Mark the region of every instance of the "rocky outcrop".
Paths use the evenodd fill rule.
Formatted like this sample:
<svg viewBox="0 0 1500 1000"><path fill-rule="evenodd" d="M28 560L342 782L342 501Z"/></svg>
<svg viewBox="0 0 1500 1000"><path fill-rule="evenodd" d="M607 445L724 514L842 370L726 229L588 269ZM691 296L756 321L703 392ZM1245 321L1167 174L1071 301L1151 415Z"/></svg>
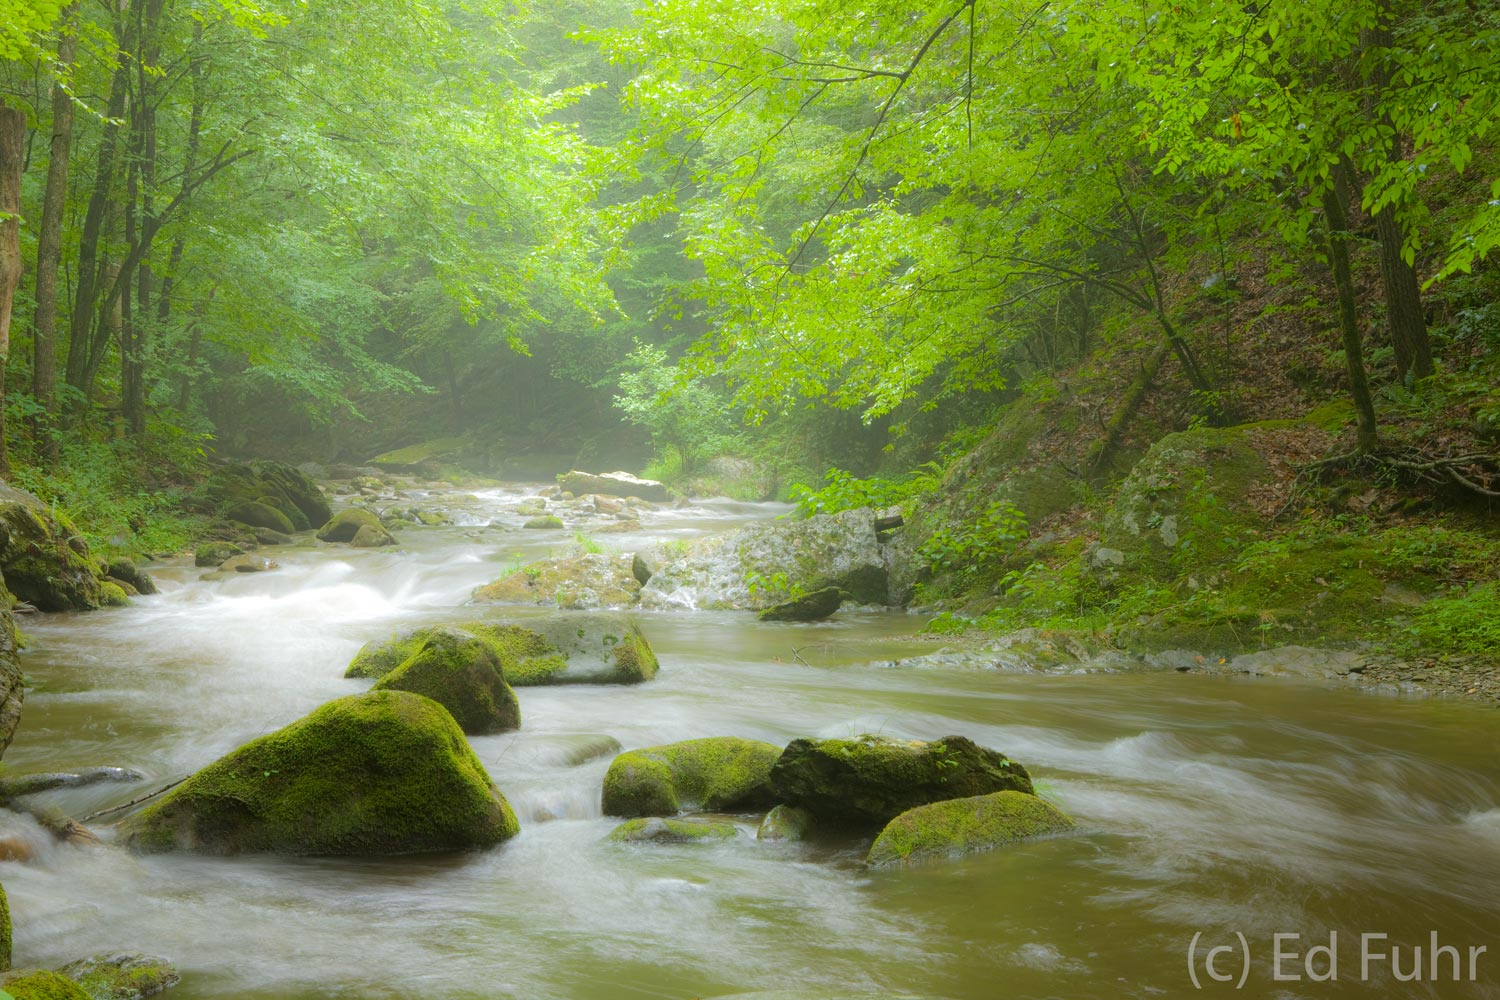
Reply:
<svg viewBox="0 0 1500 1000"><path fill-rule="evenodd" d="M18 655L19 640L12 615L8 609L0 608L0 757L9 747L20 719L24 697L24 678ZM0 596L3 596L3 585L0 585Z"/></svg>
<svg viewBox="0 0 1500 1000"><path fill-rule="evenodd" d="M1017 791L1003 791L985 795L944 800L908 810L890 821L876 839L867 856L867 863L873 866L895 865L962 856L1041 836L1069 831L1074 827L1073 821L1063 812L1035 795Z"/></svg>
<svg viewBox="0 0 1500 1000"><path fill-rule="evenodd" d="M75 982L94 1000L144 1000L177 985L182 980L179 972L171 962L163 958L135 953L107 953L79 960L61 968L59 972Z"/></svg>
<svg viewBox="0 0 1500 1000"><path fill-rule="evenodd" d="M507 603L549 605L564 609L623 608L635 603L642 588L632 571L632 558L625 555L598 553L583 553L574 555L542 559L474 591L473 600L479 603Z"/></svg>
<svg viewBox="0 0 1500 1000"><path fill-rule="evenodd" d="M795 588L810 592L833 586L858 603L887 604L889 597L885 549L877 539L877 511L867 508L805 519L762 522L695 542L684 557L648 557L653 574L641 593L642 606L655 608L744 609L761 610L790 599Z"/></svg>
<svg viewBox="0 0 1500 1000"><path fill-rule="evenodd" d="M807 810L821 824L860 828L881 827L905 811L932 802L1002 791L1034 792L1027 770L998 752L978 746L965 737L951 736L935 741L902 740L868 735L850 739L798 739L789 744L771 769L770 779L776 800Z"/></svg>
<svg viewBox="0 0 1500 1000"><path fill-rule="evenodd" d="M292 520L278 509L268 504L256 501L240 501L226 507L223 513L224 519L253 528L268 529L289 535L297 530Z"/></svg>
<svg viewBox="0 0 1500 1000"><path fill-rule="evenodd" d="M439 628L430 631L410 657L376 683L375 690L409 691L432 699L447 708L466 734L479 735L514 730L520 728L520 707L514 692L506 681L501 662L489 643L459 629Z"/></svg>
<svg viewBox="0 0 1500 1000"><path fill-rule="evenodd" d="M348 543L354 540L361 529L367 527L384 534L385 530L376 514L366 509L358 507L350 507L329 518L319 529L316 534L318 540L331 543Z"/></svg>
<svg viewBox="0 0 1500 1000"><path fill-rule="evenodd" d="M206 495L231 519L236 510L240 515L259 519L242 523L284 532L305 530L325 523L331 515L331 510L321 490L306 474L287 464L273 461L255 461L245 465L233 464L222 467L213 474L205 488ZM284 517L289 528L262 514L253 504L272 508Z"/></svg>
<svg viewBox="0 0 1500 1000"><path fill-rule="evenodd" d="M840 609L844 594L836 587L828 587L808 594L796 597L760 612L758 620L773 622L812 622L827 619Z"/></svg>
<svg viewBox="0 0 1500 1000"><path fill-rule="evenodd" d="M607 815L628 817L673 815L689 808L713 811L763 807L772 804L769 781L772 766L781 754L773 744L731 737L692 740L622 753L612 762L604 782L603 810Z"/></svg>
<svg viewBox="0 0 1500 1000"><path fill-rule="evenodd" d="M29 493L0 482L0 567L6 588L18 599L47 612L94 609L103 605L103 593L87 543L69 519Z"/></svg>
<svg viewBox="0 0 1500 1000"><path fill-rule="evenodd" d="M135 562L127 558L116 558L107 563L105 577L131 586L138 595L152 595L158 593L158 589L149 574L138 567Z"/></svg>
<svg viewBox="0 0 1500 1000"><path fill-rule="evenodd" d="M732 822L701 819L667 819L656 817L631 819L615 828L609 835L609 840L624 843L693 844L721 842L735 839L738 835L738 830Z"/></svg>
<svg viewBox="0 0 1500 1000"><path fill-rule="evenodd" d="M397 545L399 541L382 525L373 526L367 524L359 527L349 543L352 548L377 548Z"/></svg>
<svg viewBox="0 0 1500 1000"><path fill-rule="evenodd" d="M209 854L270 853L297 855L387 855L487 847L512 837L520 829L508 804L493 784L449 712L432 700L405 691L378 691L332 701L303 719L236 750L197 773L122 825L120 841L137 852L192 851Z"/></svg>
<svg viewBox="0 0 1500 1000"><path fill-rule="evenodd" d="M600 474L596 474L574 470L559 476L558 482L562 490L581 496L587 494L602 494L606 496L633 497L656 503L667 502L670 497L665 485L657 481L641 479L623 471Z"/></svg>

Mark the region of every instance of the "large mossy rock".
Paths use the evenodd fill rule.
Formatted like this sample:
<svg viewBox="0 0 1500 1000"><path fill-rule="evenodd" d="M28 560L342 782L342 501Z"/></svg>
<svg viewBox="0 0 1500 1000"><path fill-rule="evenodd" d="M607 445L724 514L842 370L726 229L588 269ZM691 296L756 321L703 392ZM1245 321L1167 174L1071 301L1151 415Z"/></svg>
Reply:
<svg viewBox="0 0 1500 1000"><path fill-rule="evenodd" d="M18 655L19 639L12 614L8 609L0 608L0 757L9 747L20 719L24 697L24 678ZM0 584L0 594L3 594L3 584Z"/></svg>
<svg viewBox="0 0 1500 1000"><path fill-rule="evenodd" d="M597 474L574 470L558 476L558 482L561 489L579 496L590 494L601 494L606 496L633 497L656 503L668 502L670 497L665 485L657 481L641 479L623 471Z"/></svg>
<svg viewBox="0 0 1500 1000"><path fill-rule="evenodd" d="M1036 837L1070 831L1075 825L1065 813L1035 795L1016 791L1004 791L989 794L935 802L903 812L888 823L876 839L867 856L867 863L876 866L910 863L961 856Z"/></svg>
<svg viewBox="0 0 1500 1000"><path fill-rule="evenodd" d="M244 554L244 549L238 545L227 541L210 541L199 546L195 551L195 566L206 568L216 568L233 558Z"/></svg>
<svg viewBox="0 0 1500 1000"><path fill-rule="evenodd" d="M316 536L320 541L332 543L348 543L354 541L360 530L368 527L385 534L385 529L376 514L364 508L350 507L329 518L317 531Z"/></svg>
<svg viewBox="0 0 1500 1000"><path fill-rule="evenodd" d="M171 962L163 958L135 953L107 953L75 961L58 971L75 982L94 1000L144 1000L176 985L182 980L179 972Z"/></svg>
<svg viewBox="0 0 1500 1000"><path fill-rule="evenodd" d="M632 570L633 557L621 554L581 553L536 561L474 591L472 601L479 603L506 603L545 605L567 610L630 607L637 601L642 589Z"/></svg>
<svg viewBox="0 0 1500 1000"><path fill-rule="evenodd" d="M21 972L0 978L0 988L16 1000L94 1000L83 987L59 973L47 970Z"/></svg>
<svg viewBox="0 0 1500 1000"><path fill-rule="evenodd" d="M241 501L226 507L222 515L228 520L252 528L268 529L289 535L297 529L289 517L276 508L258 501Z"/></svg>
<svg viewBox="0 0 1500 1000"><path fill-rule="evenodd" d="M432 700L405 691L376 691L331 701L299 721L248 744L198 772L160 800L124 821L119 840L139 853L185 850L211 854L270 853L293 855L389 855L469 849L494 845L517 834L519 826L508 804L490 780L449 711Z"/></svg>
<svg viewBox="0 0 1500 1000"><path fill-rule="evenodd" d="M796 520L761 522L692 543L686 555L646 558L653 574L641 592L641 605L654 608L745 609L761 611L790 598L793 588L812 593L833 586L858 603L887 604L890 600L885 548L877 538L877 511L866 508Z"/></svg>
<svg viewBox="0 0 1500 1000"><path fill-rule="evenodd" d="M107 563L105 575L109 578L130 585L140 595L152 595L158 593L158 589L150 575L136 565L133 560L126 558L116 558Z"/></svg>
<svg viewBox="0 0 1500 1000"><path fill-rule="evenodd" d="M465 733L479 735L514 730L520 728L520 710L517 698L505 678L501 661L490 644L465 631L439 627L429 632L410 657L375 683L375 690L409 691L432 699L447 708Z"/></svg>
<svg viewBox="0 0 1500 1000"><path fill-rule="evenodd" d="M820 824L854 827L879 827L910 809L933 802L1003 791L1034 792L1027 770L996 751L980 747L965 737L951 736L932 741L903 740L867 735L851 739L798 739L789 744L773 766L770 777L776 800L808 810Z"/></svg>
<svg viewBox="0 0 1500 1000"><path fill-rule="evenodd" d="M461 456L469 445L464 438L444 438L423 442L381 454L369 460L367 464L388 472L405 474L420 473L436 473L451 465L461 464Z"/></svg>
<svg viewBox="0 0 1500 1000"><path fill-rule="evenodd" d="M779 622L812 622L827 619L840 609L843 599L843 593L836 587L829 587L812 593L796 597L760 612L757 617L760 621Z"/></svg>
<svg viewBox="0 0 1500 1000"><path fill-rule="evenodd" d="M305 530L325 523L332 514L327 499L314 481L296 468L281 462L260 460L245 464L231 464L218 469L206 484L205 493L233 520L231 512L237 510L243 515L268 520L254 508L243 505L258 504L272 508L284 516L293 530ZM278 523L259 523L241 520L245 524L280 531L289 530Z"/></svg>
<svg viewBox="0 0 1500 1000"><path fill-rule="evenodd" d="M65 515L55 511L31 494L0 482L0 570L3 574L5 587L17 598L47 612L95 609L103 605L103 591L86 541Z"/></svg>
<svg viewBox="0 0 1500 1000"><path fill-rule="evenodd" d="M633 684L649 680L657 674L658 664L653 650L636 625L622 615L598 614L558 614L516 623L475 621L418 629L367 643L353 658L344 676L381 678L409 659L436 628L458 629L487 643L500 661L505 678L512 687L563 684Z"/></svg>
<svg viewBox="0 0 1500 1000"><path fill-rule="evenodd" d="M770 743L731 737L719 737L694 740L630 751L615 758L606 774L603 792L603 810L607 815L627 817L669 816L691 808L713 811L765 808L773 802L769 782L771 770L782 752Z"/></svg>

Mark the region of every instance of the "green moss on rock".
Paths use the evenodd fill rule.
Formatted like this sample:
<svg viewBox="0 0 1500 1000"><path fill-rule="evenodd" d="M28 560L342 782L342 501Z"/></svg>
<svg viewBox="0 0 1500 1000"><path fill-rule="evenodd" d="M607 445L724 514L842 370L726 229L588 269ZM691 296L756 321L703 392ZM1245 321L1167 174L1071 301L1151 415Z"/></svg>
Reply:
<svg viewBox="0 0 1500 1000"><path fill-rule="evenodd" d="M225 541L212 541L200 545L195 551L195 565L199 567L218 567L233 557L244 554L244 549L233 543Z"/></svg>
<svg viewBox="0 0 1500 1000"><path fill-rule="evenodd" d="M13 954L13 930L8 901L4 888L0 885L0 972L8 971L11 967Z"/></svg>
<svg viewBox="0 0 1500 1000"><path fill-rule="evenodd" d="M1073 821L1062 811L1034 795L1016 791L1004 791L990 794L940 801L908 810L890 821L881 832L869 851L866 863L876 866L910 863L970 854L1035 837L1073 830Z"/></svg>
<svg viewBox="0 0 1500 1000"><path fill-rule="evenodd" d="M349 543L352 548L375 548L398 545L397 539L383 526L362 525L358 529Z"/></svg>
<svg viewBox="0 0 1500 1000"><path fill-rule="evenodd" d="M616 828L610 834L608 839L615 842L687 844L721 842L734 839L738 836L738 830L732 822L723 821L673 819L654 817L630 819Z"/></svg>
<svg viewBox="0 0 1500 1000"><path fill-rule="evenodd" d="M65 515L55 511L31 494L0 482L0 567L6 588L17 598L45 611L89 610L102 606L103 597L97 577L98 568L83 537Z"/></svg>
<svg viewBox="0 0 1500 1000"><path fill-rule="evenodd" d="M783 804L775 807L766 814L757 830L757 839L764 841L801 841L805 838L813 823L811 815L805 810Z"/></svg>
<svg viewBox="0 0 1500 1000"><path fill-rule="evenodd" d="M41 970L22 973L11 977L0 978L0 988L11 995L15 1000L92 1000L89 994L78 984L56 972Z"/></svg>
<svg viewBox="0 0 1500 1000"><path fill-rule="evenodd" d="M627 752L615 758L606 774L603 793L603 811L609 815L629 817L671 815L687 809L725 810L762 808L771 804L770 771L782 752L772 744L733 737L720 737L686 741Z"/></svg>
<svg viewBox="0 0 1500 1000"><path fill-rule="evenodd" d="M73 980L94 1000L143 1000L178 984L182 978L174 965L166 959L142 954L120 953L97 955L74 962L59 970L61 974Z"/></svg>
<svg viewBox="0 0 1500 1000"><path fill-rule="evenodd" d="M333 543L345 543L353 541L361 528L368 527L384 532L384 528L375 514L363 508L350 507L331 517L317 532L316 537L321 541Z"/></svg>
<svg viewBox="0 0 1500 1000"><path fill-rule="evenodd" d="M269 853L300 855L388 855L487 847L518 833L517 820L446 709L430 699L404 691L376 691L331 701L303 719L252 742L198 772L160 800L124 821L120 842L141 853L183 850L212 854Z"/></svg>
<svg viewBox="0 0 1500 1000"><path fill-rule="evenodd" d="M290 518L275 507L258 501L240 501L225 507L224 514L225 519L254 528L271 529L288 535L297 530Z"/></svg>
<svg viewBox="0 0 1500 1000"><path fill-rule="evenodd" d="M103 605L111 607L121 607L131 605L130 597L118 583L110 580L103 580L100 584L101 598Z"/></svg>
<svg viewBox="0 0 1500 1000"><path fill-rule="evenodd" d="M316 483L298 469L284 463L266 460L225 466L215 472L205 487L206 495L227 513L241 505L258 504L277 510L291 526L291 530L303 530L327 522L331 513L327 500ZM290 531L276 524L265 523L254 525L280 531Z"/></svg>
<svg viewBox="0 0 1500 1000"><path fill-rule="evenodd" d="M407 660L376 682L375 689L409 691L431 698L448 709L465 733L484 734L514 730L520 728L520 707L514 692L506 681L501 662L491 645L470 633L457 629L439 628L431 631Z"/></svg>
<svg viewBox="0 0 1500 1000"><path fill-rule="evenodd" d="M564 523L560 517L553 515L541 515L529 519L523 524L523 528L535 530L560 529L564 528Z"/></svg>
<svg viewBox="0 0 1500 1000"><path fill-rule="evenodd" d="M357 653L343 675L347 678L368 678L377 679L391 672L412 656L432 631L429 627L408 632L395 634L388 638L368 641Z"/></svg>
<svg viewBox="0 0 1500 1000"><path fill-rule="evenodd" d="M853 739L797 739L787 746L770 773L776 800L806 809L820 823L857 827L881 826L907 810L935 801L1009 790L1032 794L1032 784L1024 767L995 751L978 746L963 736L950 736L934 741L901 740L867 734Z"/></svg>

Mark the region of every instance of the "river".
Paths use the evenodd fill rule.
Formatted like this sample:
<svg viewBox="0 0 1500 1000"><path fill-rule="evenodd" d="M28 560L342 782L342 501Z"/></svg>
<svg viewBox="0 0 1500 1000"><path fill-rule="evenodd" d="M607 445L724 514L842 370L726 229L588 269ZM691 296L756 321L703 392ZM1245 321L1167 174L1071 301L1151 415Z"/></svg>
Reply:
<svg viewBox="0 0 1500 1000"><path fill-rule="evenodd" d="M0 863L15 920L17 964L53 966L96 952L134 950L172 957L184 972L174 999L424 998L685 999L790 990L796 997L1119 998L1192 996L1188 944L1201 932L1194 975L1223 996L1234 989L1207 981L1202 952L1243 935L1252 955L1245 995L1263 997L1500 997L1500 714L1475 704L1373 694L1294 681L1159 673L1049 673L889 667L890 660L934 647L910 636L922 619L901 613L848 612L815 626L759 624L748 613L682 611L638 616L662 663L658 679L637 687L521 688L522 731L471 741L524 825L520 836L491 852L377 860L131 856L112 848L53 847L32 820L6 813L0 830L38 845L33 861ZM571 532L522 531L511 512L521 488L416 497L418 504L450 510L461 524L404 531L399 549L360 551L338 546L270 550L281 570L212 581L184 561L151 567L163 592L124 609L24 619L31 690L6 766L12 774L108 764L141 769L149 783L64 790L37 797L78 817L127 800L368 683L341 677L362 642L416 624L474 616L459 609L474 587L571 540ZM1027 764L1045 793L1076 817L1080 833L906 870L864 870L861 844L759 844L749 815L737 842L679 847L609 844L598 796L609 757L569 763L590 735L606 734L628 749L701 736L736 735L773 741L869 732L924 739L961 733ZM1388 934L1373 950L1439 943L1462 951L1481 945L1476 982L1455 982L1445 956L1436 982L1394 983L1384 960L1361 969L1360 934ZM641 534L597 536L607 547L694 536L785 510L723 501L649 514ZM1273 980L1273 934L1288 954L1328 940L1338 932L1336 981L1311 983L1300 960L1281 962L1304 981ZM1219 956L1214 971L1240 976L1239 952ZM531 610L485 607L483 617L523 617Z"/></svg>

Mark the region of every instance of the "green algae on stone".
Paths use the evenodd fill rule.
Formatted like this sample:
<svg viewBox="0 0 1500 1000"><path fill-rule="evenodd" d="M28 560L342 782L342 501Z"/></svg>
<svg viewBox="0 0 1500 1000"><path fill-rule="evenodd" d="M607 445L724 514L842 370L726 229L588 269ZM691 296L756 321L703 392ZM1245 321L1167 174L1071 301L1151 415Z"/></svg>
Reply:
<svg viewBox="0 0 1500 1000"><path fill-rule="evenodd" d="M763 841L799 841L804 840L813 822L810 814L805 810L782 804L770 810L763 819L757 831L757 839Z"/></svg>
<svg viewBox="0 0 1500 1000"><path fill-rule="evenodd" d="M606 814L627 817L672 815L687 809L723 810L764 808L772 803L769 782L771 769L782 752L770 743L731 737L715 737L687 741L630 751L615 758L606 774L603 792L603 810Z"/></svg>
<svg viewBox="0 0 1500 1000"><path fill-rule="evenodd" d="M172 963L163 958L133 953L106 953L75 961L57 971L76 982L94 1000L144 1000L178 984L182 978Z"/></svg>
<svg viewBox="0 0 1500 1000"><path fill-rule="evenodd" d="M83 537L69 519L31 494L0 482L0 568L6 589L17 598L45 611L89 610L97 608L103 603L96 564Z"/></svg>
<svg viewBox="0 0 1500 1000"><path fill-rule="evenodd" d="M431 698L448 709L465 733L479 735L514 730L520 728L520 707L514 692L506 681L502 664L491 645L470 633L458 629L440 628L431 631L412 655L399 666L376 682L375 690L406 690Z"/></svg>
<svg viewBox="0 0 1500 1000"><path fill-rule="evenodd" d="M13 976L0 977L0 988L17 1000L93 1000L80 985L60 974L49 970L39 970L19 973Z"/></svg>
<svg viewBox="0 0 1500 1000"><path fill-rule="evenodd" d="M493 784L450 713L435 701L405 691L375 691L331 701L299 721L249 743L193 775L175 789L122 824L120 842L142 854L184 849L208 854L271 853L298 855L391 855L487 847L513 837L520 827L508 804Z"/></svg>
<svg viewBox="0 0 1500 1000"><path fill-rule="evenodd" d="M244 554L244 549L234 543L226 541L212 541L200 545L195 551L195 567L218 567L233 557Z"/></svg>
<svg viewBox="0 0 1500 1000"><path fill-rule="evenodd" d="M644 817L629 820L616 827L609 835L609 840L616 842L685 844L719 842L731 840L738 836L738 829L733 823L725 821L677 819L654 817Z"/></svg>
<svg viewBox="0 0 1500 1000"><path fill-rule="evenodd" d="M270 529L286 534L292 534L296 529L290 518L275 507L258 501L239 501L227 507L223 516L228 520L254 528Z"/></svg>
<svg viewBox="0 0 1500 1000"><path fill-rule="evenodd" d="M10 911L6 894L2 885L0 885L0 972L8 971L12 966L13 946L13 931Z"/></svg>
<svg viewBox="0 0 1500 1000"><path fill-rule="evenodd" d="M1009 790L1032 794L1032 783L1024 767L996 751L980 747L963 736L950 736L934 741L903 740L867 734L853 739L799 739L790 743L770 771L776 800L807 809L819 822L856 827L882 826L908 809L936 801Z"/></svg>
<svg viewBox="0 0 1500 1000"><path fill-rule="evenodd" d="M893 865L966 855L1035 837L1069 831L1074 827L1073 821L1063 812L1035 795L1016 791L1003 791L989 794L939 801L903 812L888 823L876 839L867 856L867 863L873 866Z"/></svg>
<svg viewBox="0 0 1500 1000"><path fill-rule="evenodd" d="M560 517L553 515L541 515L529 519L523 524L523 528L535 530L562 529L564 524Z"/></svg>
<svg viewBox="0 0 1500 1000"><path fill-rule="evenodd" d="M345 543L353 541L361 528L368 526L384 532L384 529L376 515L370 511L360 507L350 507L333 516L317 531L316 536L320 541L335 543Z"/></svg>
<svg viewBox="0 0 1500 1000"><path fill-rule="evenodd" d="M107 579L100 582L101 600L104 605L110 607L121 607L131 605L130 597L120 585Z"/></svg>

